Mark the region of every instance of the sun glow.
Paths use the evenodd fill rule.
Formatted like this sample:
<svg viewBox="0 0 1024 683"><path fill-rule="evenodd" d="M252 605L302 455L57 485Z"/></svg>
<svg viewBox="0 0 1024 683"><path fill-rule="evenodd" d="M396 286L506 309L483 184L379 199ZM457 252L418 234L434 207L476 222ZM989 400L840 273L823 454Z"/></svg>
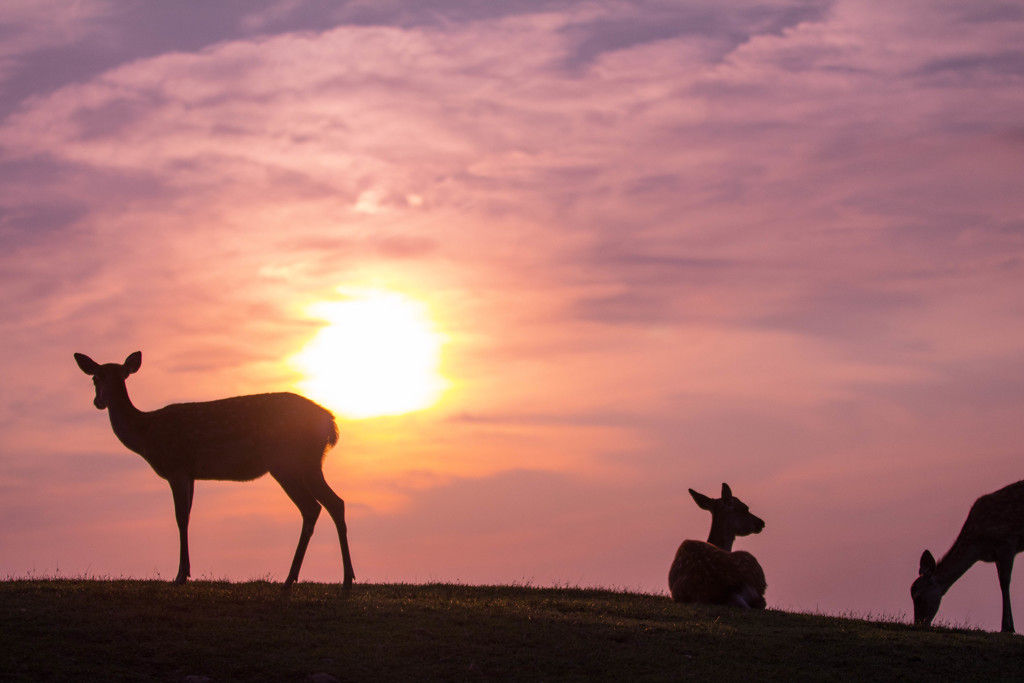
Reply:
<svg viewBox="0 0 1024 683"><path fill-rule="evenodd" d="M292 360L307 377L299 386L306 395L345 417L354 419L400 414L424 409L436 403L448 383L439 372L440 352L444 337L437 332L426 305L396 292L371 289L341 289L343 300L316 303L308 311L308 315L329 322Z"/></svg>

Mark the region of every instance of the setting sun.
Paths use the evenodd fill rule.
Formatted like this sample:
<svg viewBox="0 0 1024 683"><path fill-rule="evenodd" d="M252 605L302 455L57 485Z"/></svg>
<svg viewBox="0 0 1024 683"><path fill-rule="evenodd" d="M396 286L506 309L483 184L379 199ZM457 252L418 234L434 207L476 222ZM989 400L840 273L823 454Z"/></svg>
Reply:
<svg viewBox="0 0 1024 683"><path fill-rule="evenodd" d="M329 322L292 360L307 377L299 386L306 395L347 418L364 418L405 413L427 408L438 400L446 384L439 371L440 353L443 337L436 330L426 305L396 292L370 289L341 289L342 300L321 302L309 307L309 316Z"/></svg>

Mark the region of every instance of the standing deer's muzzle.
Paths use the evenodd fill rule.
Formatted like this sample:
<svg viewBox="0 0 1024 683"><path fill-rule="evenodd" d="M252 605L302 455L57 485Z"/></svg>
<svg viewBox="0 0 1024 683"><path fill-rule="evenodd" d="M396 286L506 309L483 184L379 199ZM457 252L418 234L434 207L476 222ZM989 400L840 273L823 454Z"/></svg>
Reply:
<svg viewBox="0 0 1024 683"><path fill-rule="evenodd" d="M103 388L98 379L99 378L93 377L95 388L94 406L98 409L103 410L107 408L108 404Z"/></svg>

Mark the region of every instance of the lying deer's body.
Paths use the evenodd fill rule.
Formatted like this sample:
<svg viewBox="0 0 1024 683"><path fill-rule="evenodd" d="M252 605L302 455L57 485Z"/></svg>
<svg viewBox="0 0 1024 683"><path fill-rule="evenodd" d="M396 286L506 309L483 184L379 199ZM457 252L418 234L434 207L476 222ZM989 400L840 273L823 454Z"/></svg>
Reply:
<svg viewBox="0 0 1024 683"><path fill-rule="evenodd" d="M727 551L712 544L696 540L685 540L678 550L669 574L669 584L672 597L675 602L729 605L738 607L763 609L766 605L764 594L767 586L763 571L755 557L746 551Z"/></svg>
<svg viewBox="0 0 1024 683"><path fill-rule="evenodd" d="M285 586L290 586L298 577L299 570L322 505L327 509L337 527L344 565L344 584L349 587L354 579L347 539L343 500L335 494L323 477L322 462L326 452L338 442L338 428L331 413L308 399L291 393L275 393L237 397L207 402L173 404L151 412L139 411L131 402L124 381L141 367L141 352L132 353L123 364L99 364L83 354L74 354L80 369L93 377L96 390L95 407L108 410L113 432L126 447L142 456L158 475L170 482L180 540L179 568L175 583L184 583L190 575L187 532L195 479L251 481L269 472L300 510L303 521L299 542Z"/></svg>
<svg viewBox="0 0 1024 683"><path fill-rule="evenodd" d="M764 608L766 585L764 573L755 557L746 551L731 551L736 536L760 533L765 525L764 521L752 514L744 503L733 496L727 484L722 484L722 498L715 500L690 489L690 493L699 507L712 512L712 525L707 542L686 539L679 547L669 571L668 581L672 597L676 602L731 605L748 608Z"/></svg>
<svg viewBox="0 0 1024 683"><path fill-rule="evenodd" d="M1024 550L1024 480L978 498L971 508L967 518L956 540L940 561L936 562L930 551L925 550L920 558L919 575L911 587L915 624L930 625L938 611L942 598L952 585L971 567L979 561L995 563L1002 596L1002 611L1001 628L1003 632L1014 632L1009 588L1015 556Z"/></svg>

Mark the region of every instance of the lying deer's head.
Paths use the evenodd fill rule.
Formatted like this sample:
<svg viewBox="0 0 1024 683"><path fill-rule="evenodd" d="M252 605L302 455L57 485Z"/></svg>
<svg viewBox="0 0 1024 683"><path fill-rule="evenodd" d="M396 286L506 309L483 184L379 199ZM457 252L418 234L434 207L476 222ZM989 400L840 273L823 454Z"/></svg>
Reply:
<svg viewBox="0 0 1024 683"><path fill-rule="evenodd" d="M700 508L710 511L712 515L712 524L708 542L730 551L735 537L760 533L765 527L765 522L751 513L748 506L738 498L734 497L728 484L723 483L721 498L714 499L689 489L690 494Z"/></svg>

